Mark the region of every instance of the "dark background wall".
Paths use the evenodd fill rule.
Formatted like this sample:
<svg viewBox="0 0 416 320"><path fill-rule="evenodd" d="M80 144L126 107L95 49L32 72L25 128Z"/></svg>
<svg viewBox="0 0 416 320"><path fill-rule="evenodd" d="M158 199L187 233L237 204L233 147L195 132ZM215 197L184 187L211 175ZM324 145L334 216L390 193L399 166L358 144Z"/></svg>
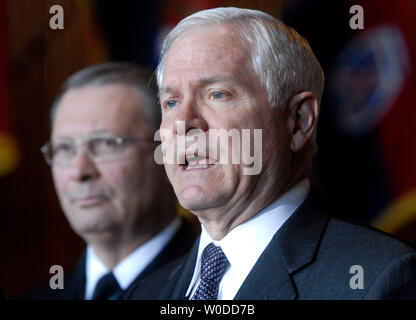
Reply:
<svg viewBox="0 0 416 320"><path fill-rule="evenodd" d="M13 172L0 178L1 210L2 219L1 228L1 247L0 282L6 298L15 298L48 279L50 266L56 264L62 265L68 271L75 263L83 246L82 241L73 233L61 212L53 186L49 167L44 163L39 148L49 137L49 109L54 97L63 81L71 74L84 66L106 60L103 42L99 39L93 16L82 1L11 0L4 3L5 7L6 29L0 31L6 33L6 50L7 54L8 106L10 126L19 146L20 158L17 169ZM49 8L55 4L61 4L65 9L65 30L50 30L49 25Z"/></svg>
<svg viewBox="0 0 416 320"><path fill-rule="evenodd" d="M60 209L53 186L49 167L44 163L39 148L49 137L49 107L64 80L74 72L88 65L109 60L129 61L152 67L156 66L158 43L167 29L192 12L215 6L235 6L263 10L276 17L280 17L308 39L327 75L326 91L322 104L318 136L319 154L315 162L314 183L318 184L327 200L342 215L362 222L371 223L380 215L386 212L394 213L399 199L406 198L407 216L416 217L416 203L414 195L416 180L414 166L403 160L405 156L394 157L396 150L404 150L407 158L416 159L411 151L416 137L399 126L389 125L406 119L408 125L416 120L416 115L407 109L413 96L409 94L385 116L383 122L365 134L355 135L342 130L337 124L337 109L330 95L340 93L331 86L339 55L351 39L384 21L412 21L402 27L409 43L416 42L416 37L411 29L415 30L416 10L414 0L402 0L394 4L382 0L354 1L364 7L366 30L352 30L349 26L351 2L344 0L335 1L313 0L228 1L212 0L179 1L169 0L147 1L75 0L0 0L0 6L4 8L2 32L5 36L5 44L0 48L6 56L7 104L9 131L16 138L20 154L20 159L15 170L0 177L1 246L0 285L6 298L14 299L49 279L49 267L57 263L68 270L74 266L85 244L71 230ZM51 30L49 26L49 8L57 3L65 9L65 30ZM416 227L409 219L394 228L386 229L415 244ZM409 67L408 87L415 84L413 68ZM414 177L414 183L402 183L401 176ZM392 149L391 142L386 143L386 136L395 138L393 145L403 149ZM414 46L408 45L409 55L414 58ZM360 70L360 62L350 69ZM404 173L397 173L396 168L403 168ZM404 85L403 93L411 89Z"/></svg>

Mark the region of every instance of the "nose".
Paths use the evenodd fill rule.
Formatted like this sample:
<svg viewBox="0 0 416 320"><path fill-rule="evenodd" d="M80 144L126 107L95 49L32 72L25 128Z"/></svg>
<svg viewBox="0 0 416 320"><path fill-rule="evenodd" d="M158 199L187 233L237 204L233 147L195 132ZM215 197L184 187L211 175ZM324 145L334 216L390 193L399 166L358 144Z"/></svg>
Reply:
<svg viewBox="0 0 416 320"><path fill-rule="evenodd" d="M99 172L93 160L89 158L84 149L84 148L80 147L77 151L72 164L71 165L71 178L75 180L80 182L84 182L88 180L91 180L99 176Z"/></svg>
<svg viewBox="0 0 416 320"><path fill-rule="evenodd" d="M180 111L176 119L175 126L175 133L178 135L185 135L192 129L198 129L204 131L208 131L208 123L207 123L203 112L198 103L195 99L190 99L183 102L180 108Z"/></svg>

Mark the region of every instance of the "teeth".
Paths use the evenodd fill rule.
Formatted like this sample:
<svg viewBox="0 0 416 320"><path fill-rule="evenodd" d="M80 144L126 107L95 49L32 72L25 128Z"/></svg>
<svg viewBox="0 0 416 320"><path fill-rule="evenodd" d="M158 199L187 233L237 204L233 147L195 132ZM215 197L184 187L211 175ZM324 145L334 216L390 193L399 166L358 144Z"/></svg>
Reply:
<svg viewBox="0 0 416 320"><path fill-rule="evenodd" d="M190 165L205 165L209 164L209 160L205 158L201 159L195 158L188 158L187 161L188 161Z"/></svg>
<svg viewBox="0 0 416 320"><path fill-rule="evenodd" d="M186 170L199 169L205 169L209 168L215 164L210 163L210 159L206 158L196 157L187 157L186 160L186 164L185 166Z"/></svg>
<svg viewBox="0 0 416 320"><path fill-rule="evenodd" d="M209 165L207 164L203 164L205 165L188 165L186 168L186 170L197 169L204 169L209 168Z"/></svg>

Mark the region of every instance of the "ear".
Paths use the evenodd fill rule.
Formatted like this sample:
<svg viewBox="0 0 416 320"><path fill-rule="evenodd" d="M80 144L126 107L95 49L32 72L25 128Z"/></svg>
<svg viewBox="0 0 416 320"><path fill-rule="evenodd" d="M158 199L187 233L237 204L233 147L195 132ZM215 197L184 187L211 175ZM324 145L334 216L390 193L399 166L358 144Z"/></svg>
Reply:
<svg viewBox="0 0 416 320"><path fill-rule="evenodd" d="M312 136L317 125L319 110L319 105L316 96L311 92L303 92L296 95L290 99L289 104L290 127L292 134L291 149L294 153L300 151L307 143Z"/></svg>

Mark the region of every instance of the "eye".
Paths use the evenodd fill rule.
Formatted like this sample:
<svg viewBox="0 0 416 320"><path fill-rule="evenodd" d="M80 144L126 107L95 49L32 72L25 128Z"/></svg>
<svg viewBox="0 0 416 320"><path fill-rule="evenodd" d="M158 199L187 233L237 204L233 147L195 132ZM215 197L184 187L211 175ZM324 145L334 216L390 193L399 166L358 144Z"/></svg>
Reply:
<svg viewBox="0 0 416 320"><path fill-rule="evenodd" d="M53 154L61 153L65 153L70 152L73 150L73 146L69 143L65 143L61 142L63 143L58 143L52 146L52 150Z"/></svg>
<svg viewBox="0 0 416 320"><path fill-rule="evenodd" d="M218 91L214 91L211 93L211 97L215 100L223 99L227 97L228 95L225 93Z"/></svg>
<svg viewBox="0 0 416 320"><path fill-rule="evenodd" d="M104 148L113 148L117 146L117 143L115 139L113 138L98 138L93 140L92 139L92 144L96 145L97 147Z"/></svg>
<svg viewBox="0 0 416 320"><path fill-rule="evenodd" d="M101 137L99 138L95 138L89 141L88 143L88 147L92 154L96 156L101 156L106 155L112 152L118 151L119 147L120 147L117 142L114 138L105 138Z"/></svg>
<svg viewBox="0 0 416 320"><path fill-rule="evenodd" d="M172 108L176 106L177 105L177 101L175 100L168 100L166 103L166 107L168 108Z"/></svg>

